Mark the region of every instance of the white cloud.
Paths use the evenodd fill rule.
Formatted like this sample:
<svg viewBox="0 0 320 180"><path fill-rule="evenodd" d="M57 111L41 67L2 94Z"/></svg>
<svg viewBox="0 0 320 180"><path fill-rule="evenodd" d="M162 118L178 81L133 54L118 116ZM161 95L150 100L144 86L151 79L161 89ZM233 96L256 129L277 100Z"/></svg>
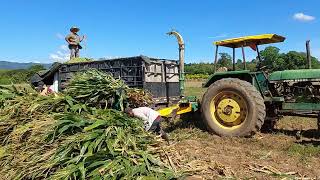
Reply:
<svg viewBox="0 0 320 180"><path fill-rule="evenodd" d="M65 45L61 45L58 50L54 53L51 53L49 56L50 59L55 62L65 62L69 60L70 58L69 50L67 46Z"/></svg>
<svg viewBox="0 0 320 180"><path fill-rule="evenodd" d="M60 33L56 33L56 37L59 39L65 39L65 37Z"/></svg>
<svg viewBox="0 0 320 180"><path fill-rule="evenodd" d="M296 13L295 15L294 13L293 19L298 20L296 21L307 22L312 21L316 19L314 16L307 15L303 13Z"/></svg>
<svg viewBox="0 0 320 180"><path fill-rule="evenodd" d="M64 44L63 44L59 46L57 51L54 53L49 54L49 57L51 61L58 62L65 62L69 60L70 58L70 54L68 46ZM64 39L64 36L60 33L56 33L56 37L61 40L62 39Z"/></svg>
<svg viewBox="0 0 320 180"><path fill-rule="evenodd" d="M51 54L49 55L50 59L59 60L61 59L59 55L55 54Z"/></svg>
<svg viewBox="0 0 320 180"><path fill-rule="evenodd" d="M60 50L61 49L65 51L69 51L69 49L67 45L64 44L60 46Z"/></svg>
<svg viewBox="0 0 320 180"><path fill-rule="evenodd" d="M60 51L57 51L57 54L61 56L64 56L64 53Z"/></svg>

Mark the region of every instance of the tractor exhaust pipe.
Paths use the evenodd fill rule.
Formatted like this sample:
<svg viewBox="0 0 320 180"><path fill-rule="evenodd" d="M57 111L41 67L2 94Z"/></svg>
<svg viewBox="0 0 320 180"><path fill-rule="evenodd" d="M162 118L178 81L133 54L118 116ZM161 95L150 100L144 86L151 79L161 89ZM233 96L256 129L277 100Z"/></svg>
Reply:
<svg viewBox="0 0 320 180"><path fill-rule="evenodd" d="M307 62L307 69L311 69L312 68L311 61L311 55L310 44L310 40L307 40L306 43L306 48Z"/></svg>
<svg viewBox="0 0 320 180"><path fill-rule="evenodd" d="M174 35L177 39L179 47L179 70L180 68L179 74L180 92L181 96L184 96L185 84L185 80L184 63L185 62L184 60L185 46L184 41L181 35L181 34L176 31L171 31L167 33L169 36Z"/></svg>

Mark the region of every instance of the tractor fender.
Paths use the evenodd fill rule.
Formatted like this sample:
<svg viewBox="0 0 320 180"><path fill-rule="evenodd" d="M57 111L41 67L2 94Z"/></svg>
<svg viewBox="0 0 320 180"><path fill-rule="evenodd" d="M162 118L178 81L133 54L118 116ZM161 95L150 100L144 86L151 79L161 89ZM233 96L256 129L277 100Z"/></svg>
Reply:
<svg viewBox="0 0 320 180"><path fill-rule="evenodd" d="M221 72L217 72L211 75L208 79L203 85L203 87L208 87L215 82L221 79L226 78L237 78L241 80L246 81L252 84L253 82L253 78L251 72L247 70L243 71L233 71Z"/></svg>

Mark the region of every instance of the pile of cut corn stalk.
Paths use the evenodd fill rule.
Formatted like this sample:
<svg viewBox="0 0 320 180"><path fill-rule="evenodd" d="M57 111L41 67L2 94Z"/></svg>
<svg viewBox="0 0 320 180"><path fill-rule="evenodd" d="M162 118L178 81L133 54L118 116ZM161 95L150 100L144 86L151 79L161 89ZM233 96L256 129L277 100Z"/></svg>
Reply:
<svg viewBox="0 0 320 180"><path fill-rule="evenodd" d="M128 88L122 81L114 79L108 75L94 70L78 74L71 82L69 87L62 94L47 96L40 96L34 91L20 91L14 87L0 89L0 176L4 179L120 179L174 179L179 176L170 166L160 161L159 156L155 151L149 151L160 146L154 136L143 130L141 120L129 117L120 111L128 104L133 107L144 103L146 99L152 99L145 92L141 98L136 95L131 100L127 92L135 93L140 91Z"/></svg>
<svg viewBox="0 0 320 180"><path fill-rule="evenodd" d="M92 70L76 74L70 82L67 89L65 90L65 94L71 96L76 100L82 103L84 103L90 106L94 106L98 108L112 108L120 110L124 110L124 106L129 106L133 107L140 106L148 106L154 103L153 102L151 94L140 89L130 88L120 79L113 79L112 75L95 70Z"/></svg>
<svg viewBox="0 0 320 180"><path fill-rule="evenodd" d="M93 61L93 59L87 58L83 58L79 57L77 58L73 58L70 60L64 63L69 64L76 63L89 62Z"/></svg>

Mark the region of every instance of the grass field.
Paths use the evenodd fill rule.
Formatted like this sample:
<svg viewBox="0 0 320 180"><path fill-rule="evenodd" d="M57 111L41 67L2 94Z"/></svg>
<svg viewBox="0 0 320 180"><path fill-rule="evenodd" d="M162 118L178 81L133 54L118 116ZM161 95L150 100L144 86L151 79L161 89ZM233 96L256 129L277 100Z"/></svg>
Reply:
<svg viewBox="0 0 320 180"><path fill-rule="evenodd" d="M198 98L202 98L202 95L205 93L206 89L207 88L202 88L203 81L187 81L186 85L186 89L185 91L186 95L191 96L197 96Z"/></svg>
<svg viewBox="0 0 320 180"><path fill-rule="evenodd" d="M183 169L189 167L191 174L200 176L206 179L215 179L219 178L226 179L285 179L308 178L320 178L320 147L319 132L315 131L317 127L315 119L292 117L285 117L278 122L273 132L267 133L259 133L251 138L237 138L219 137L208 133L205 128L198 114L182 117L183 120L178 120L173 126L168 128L169 133L174 140L173 144L166 149L171 157L174 165L178 169ZM186 83L186 95L196 95L200 99L205 91L201 86L202 82L192 81ZM297 141L296 134L300 129L303 137Z"/></svg>

